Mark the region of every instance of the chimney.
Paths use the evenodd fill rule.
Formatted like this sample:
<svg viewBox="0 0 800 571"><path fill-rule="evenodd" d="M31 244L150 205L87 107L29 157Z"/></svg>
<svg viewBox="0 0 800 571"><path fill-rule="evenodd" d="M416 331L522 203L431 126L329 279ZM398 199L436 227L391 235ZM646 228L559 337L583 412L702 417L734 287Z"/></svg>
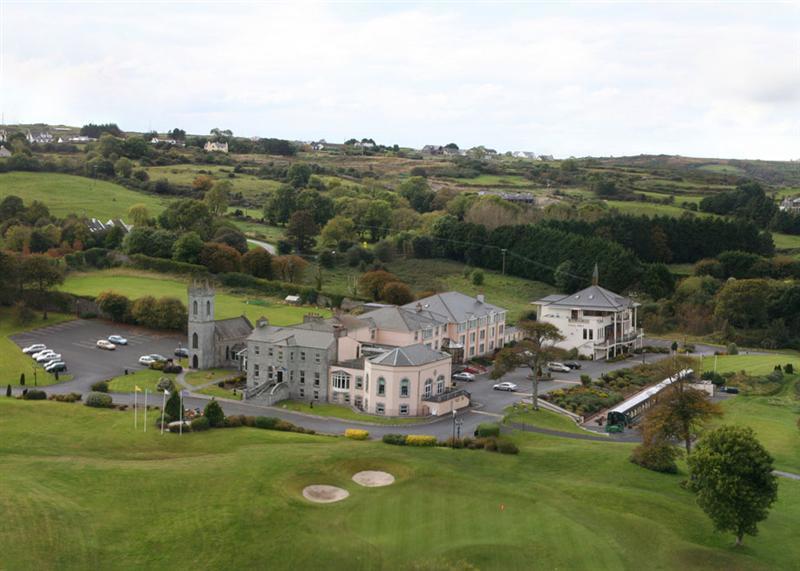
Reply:
<svg viewBox="0 0 800 571"><path fill-rule="evenodd" d="M266 317L262 316L256 322L256 326L259 328L263 328L269 325L269 321Z"/></svg>
<svg viewBox="0 0 800 571"><path fill-rule="evenodd" d="M417 312L421 312L423 308L422 309L422 304L418 302L416 305L416 310Z"/></svg>
<svg viewBox="0 0 800 571"><path fill-rule="evenodd" d="M476 296L477 302L483 304L485 301L485 297L483 293L481 293Z"/></svg>

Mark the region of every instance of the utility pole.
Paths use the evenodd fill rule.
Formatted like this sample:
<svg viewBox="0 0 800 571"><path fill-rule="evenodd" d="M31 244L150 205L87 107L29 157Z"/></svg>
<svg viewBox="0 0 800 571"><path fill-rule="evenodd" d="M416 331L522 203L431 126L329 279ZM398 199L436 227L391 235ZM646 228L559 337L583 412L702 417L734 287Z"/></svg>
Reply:
<svg viewBox="0 0 800 571"><path fill-rule="evenodd" d="M505 275L506 269L506 256L507 250L508 249L505 248L501 249L502 257L502 274Z"/></svg>

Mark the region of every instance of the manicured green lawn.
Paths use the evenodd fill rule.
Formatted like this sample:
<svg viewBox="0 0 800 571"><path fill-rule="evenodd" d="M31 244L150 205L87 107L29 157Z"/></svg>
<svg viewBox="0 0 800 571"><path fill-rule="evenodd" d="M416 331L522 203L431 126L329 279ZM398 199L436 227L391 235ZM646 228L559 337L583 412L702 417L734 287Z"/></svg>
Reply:
<svg viewBox="0 0 800 571"><path fill-rule="evenodd" d="M71 273L59 289L81 295L90 295L95 296L104 291L113 290L134 299L148 295L176 297L185 304L187 300L187 282L180 278L156 273L123 269L113 269L83 273ZM272 325L288 325L301 322L305 314L312 311L327 316L331 315L328 310L318 308L290 306L276 299L235 295L219 291L216 300L216 320L246 315L253 323L262 315L267 317Z"/></svg>
<svg viewBox="0 0 800 571"><path fill-rule="evenodd" d="M326 403L314 403L313 408L307 402L286 400L276 404L275 406L299 412L321 416L386 425L407 424L413 424L423 422L429 419L422 419L403 417L389 417L366 414L357 412L346 406Z"/></svg>
<svg viewBox="0 0 800 571"><path fill-rule="evenodd" d="M777 233L772 233L773 240L775 244L775 248L778 250L787 250L800 249L800 235L793 235Z"/></svg>
<svg viewBox="0 0 800 571"><path fill-rule="evenodd" d="M18 195L28 204L35 199L47 205L53 215L62 217L70 213L103 219L120 217L127 220L127 212L132 205L140 203L145 204L153 215L165 209L167 201L149 194L134 191L110 182L72 175L53 173L13 172L0 174L0 199L8 195Z"/></svg>
<svg viewBox="0 0 800 571"><path fill-rule="evenodd" d="M210 386L198 391L201 394L222 398L237 400L242 400L242 393L239 391L235 394L230 390L220 388L216 386Z"/></svg>
<svg viewBox="0 0 800 571"><path fill-rule="evenodd" d="M699 569L758 570L796 568L800 547L796 539L800 516L800 482L780 480L779 499L757 537L746 537L745 548L733 548L731 535L716 533L690 493L680 486L687 474L663 475L643 470L628 461L632 445L582 441L520 433L514 436L522 451L516 457L476 450L423 449L245 428L179 435L134 431L130 412L90 409L79 404L20 401L2 398L0 402L0 502L4 521L0 541L3 566L9 569L166 569L170 568L371 569L479 569L483 570L576 569ZM331 484L347 488L351 497L332 505L311 504L300 495L308 484ZM394 486L364 489L350 480L355 472L368 469L387 470L397 477Z"/></svg>
<svg viewBox="0 0 800 571"><path fill-rule="evenodd" d="M19 386L20 373L24 373L27 387L34 387L34 366L36 366L36 376L35 381L38 386L50 385L56 383L55 376L44 372L40 365L33 361L30 356L23 354L21 349L8 337L18 333L57 324L72 319L74 316L49 312L48 320L43 320L41 313L37 312L33 322L25 326L21 326L14 323L9 308L0 308L0 386L4 388L8 384ZM59 382L67 381L71 376L60 374Z"/></svg>
<svg viewBox="0 0 800 571"><path fill-rule="evenodd" d="M229 369L209 369L187 373L184 378L187 384L195 387L236 376L239 372Z"/></svg>
<svg viewBox="0 0 800 571"><path fill-rule="evenodd" d="M607 200L608 206L618 209L621 213L626 214L652 216L666 216L679 217L689 211L678 206L645 202L633 201L629 201ZM710 216L708 213L696 212L696 216ZM675 201L679 204L681 201L678 196Z"/></svg>
<svg viewBox="0 0 800 571"><path fill-rule="evenodd" d="M782 366L786 364L791 363L796 371L800 371L800 358L796 355L791 355L776 353L765 355L733 355L704 357L702 367L704 371L714 370L716 359L716 371L720 373L745 371L752 375L763 375L772 371L776 365L780 364Z"/></svg>
<svg viewBox="0 0 800 571"><path fill-rule="evenodd" d="M143 369L130 372L128 375L123 375L113 378L109 383L109 391L123 393L134 392L136 385L143 390L146 389L152 393L156 393L156 386L160 378L165 377L172 379L175 383L175 374L166 374L161 371L150 369Z"/></svg>
<svg viewBox="0 0 800 571"><path fill-rule="evenodd" d="M580 434L588 434L588 432L580 428L569 418L563 415L540 408L537 412L531 408L526 406L524 409L512 407L508 407L504 412L506 415L504 422L511 423L519 423L531 426L550 430Z"/></svg>

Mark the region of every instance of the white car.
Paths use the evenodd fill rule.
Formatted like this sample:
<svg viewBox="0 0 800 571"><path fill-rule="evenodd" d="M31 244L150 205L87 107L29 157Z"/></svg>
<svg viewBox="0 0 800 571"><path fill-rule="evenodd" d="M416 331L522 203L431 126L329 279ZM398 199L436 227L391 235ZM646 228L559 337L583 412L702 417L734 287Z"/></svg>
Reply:
<svg viewBox="0 0 800 571"><path fill-rule="evenodd" d="M44 367L44 370L49 373L52 373L66 371L67 367L65 362L59 360L51 363Z"/></svg>
<svg viewBox="0 0 800 571"><path fill-rule="evenodd" d="M96 346L101 349L110 350L115 350L116 346L111 342L107 340L103 339L96 341Z"/></svg>
<svg viewBox="0 0 800 571"><path fill-rule="evenodd" d="M452 379L460 381L471 382L475 380L475 375L467 372L462 372L452 375Z"/></svg>
<svg viewBox="0 0 800 571"><path fill-rule="evenodd" d="M493 385L493 390L508 391L517 391L517 385L513 383L509 382L501 382Z"/></svg>
<svg viewBox="0 0 800 571"><path fill-rule="evenodd" d="M143 365L147 365L148 366L156 361L152 356L148 355L142 355L138 360L139 363Z"/></svg>
<svg viewBox="0 0 800 571"><path fill-rule="evenodd" d="M165 362L169 359L159 354L152 354L148 355L155 361L160 362Z"/></svg>
<svg viewBox="0 0 800 571"><path fill-rule="evenodd" d="M34 344L23 349L22 348L23 353L31 355L45 350L47 349L46 345L42 344Z"/></svg>
<svg viewBox="0 0 800 571"><path fill-rule="evenodd" d="M112 335L108 337L108 341L115 344L116 345L127 345L128 343L127 339L119 335Z"/></svg>
<svg viewBox="0 0 800 571"><path fill-rule="evenodd" d="M39 357L55 354L55 351L54 351L50 349L46 349L33 354L31 356L34 360L38 360Z"/></svg>
<svg viewBox="0 0 800 571"><path fill-rule="evenodd" d="M55 360L60 360L62 356L59 354L53 353L41 355L35 358L35 361L39 363L46 363Z"/></svg>
<svg viewBox="0 0 800 571"><path fill-rule="evenodd" d="M572 371L572 369L566 365L562 363L558 362L549 362L547 365L548 370L552 372L563 372L567 373Z"/></svg>

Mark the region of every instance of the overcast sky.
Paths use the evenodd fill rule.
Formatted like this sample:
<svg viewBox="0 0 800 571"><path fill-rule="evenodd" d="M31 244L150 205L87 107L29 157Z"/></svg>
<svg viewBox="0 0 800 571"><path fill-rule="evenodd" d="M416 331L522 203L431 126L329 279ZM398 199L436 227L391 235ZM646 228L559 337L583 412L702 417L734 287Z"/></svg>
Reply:
<svg viewBox="0 0 800 571"><path fill-rule="evenodd" d="M125 130L185 128L189 133L207 133L212 127L229 128L239 135L340 142L351 137L370 137L381 143L418 147L455 141L463 148L480 144L500 150L527 150L564 157L661 153L708 157L800 159L800 7L798 3L706 4L471 3L317 4L231 3L17 3L0 0L2 37L0 103L6 122L42 122L81 125L88 122L116 122Z"/></svg>

